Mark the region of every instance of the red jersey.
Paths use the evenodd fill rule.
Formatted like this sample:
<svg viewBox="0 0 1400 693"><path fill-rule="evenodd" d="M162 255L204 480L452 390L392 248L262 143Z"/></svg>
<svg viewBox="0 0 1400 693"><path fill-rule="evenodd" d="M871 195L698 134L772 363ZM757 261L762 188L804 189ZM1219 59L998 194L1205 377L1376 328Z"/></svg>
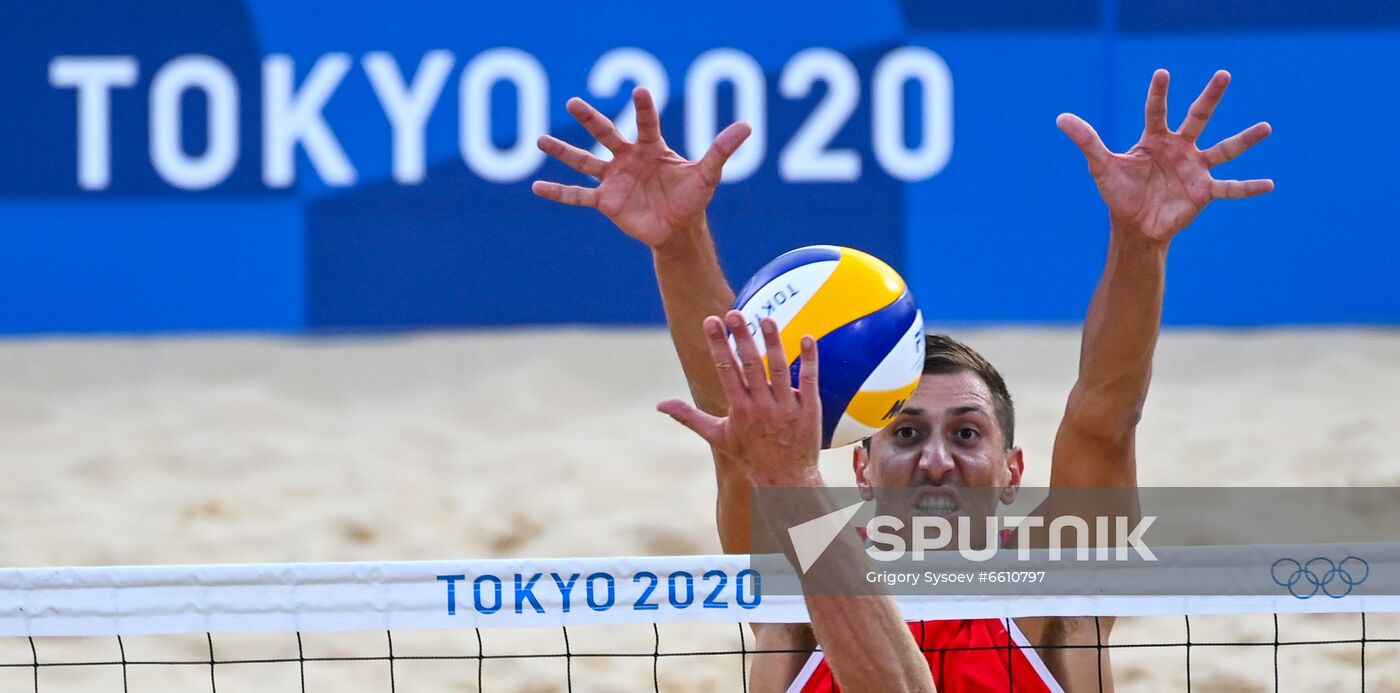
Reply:
<svg viewBox="0 0 1400 693"><path fill-rule="evenodd" d="M996 692L1033 693L1064 693L1044 663L1012 620L988 619L912 622L908 624L928 663L939 693L973 693ZM819 649L811 657L788 689L788 693L836 692L840 690L822 653Z"/></svg>

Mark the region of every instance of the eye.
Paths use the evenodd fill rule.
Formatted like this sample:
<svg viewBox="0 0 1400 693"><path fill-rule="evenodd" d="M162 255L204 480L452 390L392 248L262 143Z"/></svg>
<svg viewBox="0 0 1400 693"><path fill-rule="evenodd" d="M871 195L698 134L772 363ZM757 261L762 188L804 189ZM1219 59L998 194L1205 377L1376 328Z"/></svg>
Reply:
<svg viewBox="0 0 1400 693"><path fill-rule="evenodd" d="M954 434L956 439L966 442L975 440L980 437L980 432L975 428L968 426L964 426L957 429Z"/></svg>
<svg viewBox="0 0 1400 693"><path fill-rule="evenodd" d="M907 441L915 439L918 435L918 430L911 426L902 426L895 429L893 435L896 440Z"/></svg>

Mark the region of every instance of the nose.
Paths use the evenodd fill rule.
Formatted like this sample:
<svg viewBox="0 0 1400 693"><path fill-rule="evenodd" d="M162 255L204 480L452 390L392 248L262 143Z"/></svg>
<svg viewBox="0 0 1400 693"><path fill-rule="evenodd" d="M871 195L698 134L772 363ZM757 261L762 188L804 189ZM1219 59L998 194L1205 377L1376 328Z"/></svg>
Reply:
<svg viewBox="0 0 1400 693"><path fill-rule="evenodd" d="M934 483L941 483L947 480L955 468L954 461L943 441L939 438L933 436L928 444L921 449L918 465L918 469Z"/></svg>

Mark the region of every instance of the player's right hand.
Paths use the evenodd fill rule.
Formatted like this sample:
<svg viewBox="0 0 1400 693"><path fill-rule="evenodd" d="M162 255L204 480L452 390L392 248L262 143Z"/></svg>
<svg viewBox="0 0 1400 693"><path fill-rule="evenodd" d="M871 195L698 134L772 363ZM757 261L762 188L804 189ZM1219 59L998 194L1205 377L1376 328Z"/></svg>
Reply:
<svg viewBox="0 0 1400 693"><path fill-rule="evenodd" d="M805 334L800 343L799 387L793 389L777 324L769 317L759 321L767 353L766 362L740 311L730 311L722 321L717 315L705 319L704 328L715 368L728 396L729 415L720 418L702 411L680 399L662 401L657 408L705 439L718 454L741 465L753 486L786 487L821 484L817 463L821 440L821 403L818 388L818 357L815 339ZM735 337L736 348L731 348L726 337L726 324Z"/></svg>
<svg viewBox="0 0 1400 693"><path fill-rule="evenodd" d="M577 96L567 103L568 110L614 157L608 162L550 135L540 136L537 147L572 168L599 181L593 188L535 180L531 189L540 196L559 203L596 208L630 236L659 251L691 230L703 229L706 208L720 180L723 165L751 133L749 124L737 122L724 129L701 159L691 162L669 148L661 136L659 114L649 92L640 86L633 91L638 133L637 142L627 142L608 118Z"/></svg>

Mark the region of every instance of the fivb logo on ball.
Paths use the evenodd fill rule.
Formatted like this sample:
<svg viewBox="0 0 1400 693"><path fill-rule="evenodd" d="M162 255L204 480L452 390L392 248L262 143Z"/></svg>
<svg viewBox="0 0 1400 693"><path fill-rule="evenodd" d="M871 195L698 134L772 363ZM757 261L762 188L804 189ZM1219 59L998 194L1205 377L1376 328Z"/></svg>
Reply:
<svg viewBox="0 0 1400 693"><path fill-rule="evenodd" d="M744 314L751 334L757 334L759 320L771 317L776 323L795 387L801 338L810 334L817 342L820 366L823 448L841 447L869 436L883 428L898 412L917 387L924 363L923 318L904 280L889 265L868 253L845 247L818 245L800 248L781 255L764 267L738 292L735 308Z"/></svg>

